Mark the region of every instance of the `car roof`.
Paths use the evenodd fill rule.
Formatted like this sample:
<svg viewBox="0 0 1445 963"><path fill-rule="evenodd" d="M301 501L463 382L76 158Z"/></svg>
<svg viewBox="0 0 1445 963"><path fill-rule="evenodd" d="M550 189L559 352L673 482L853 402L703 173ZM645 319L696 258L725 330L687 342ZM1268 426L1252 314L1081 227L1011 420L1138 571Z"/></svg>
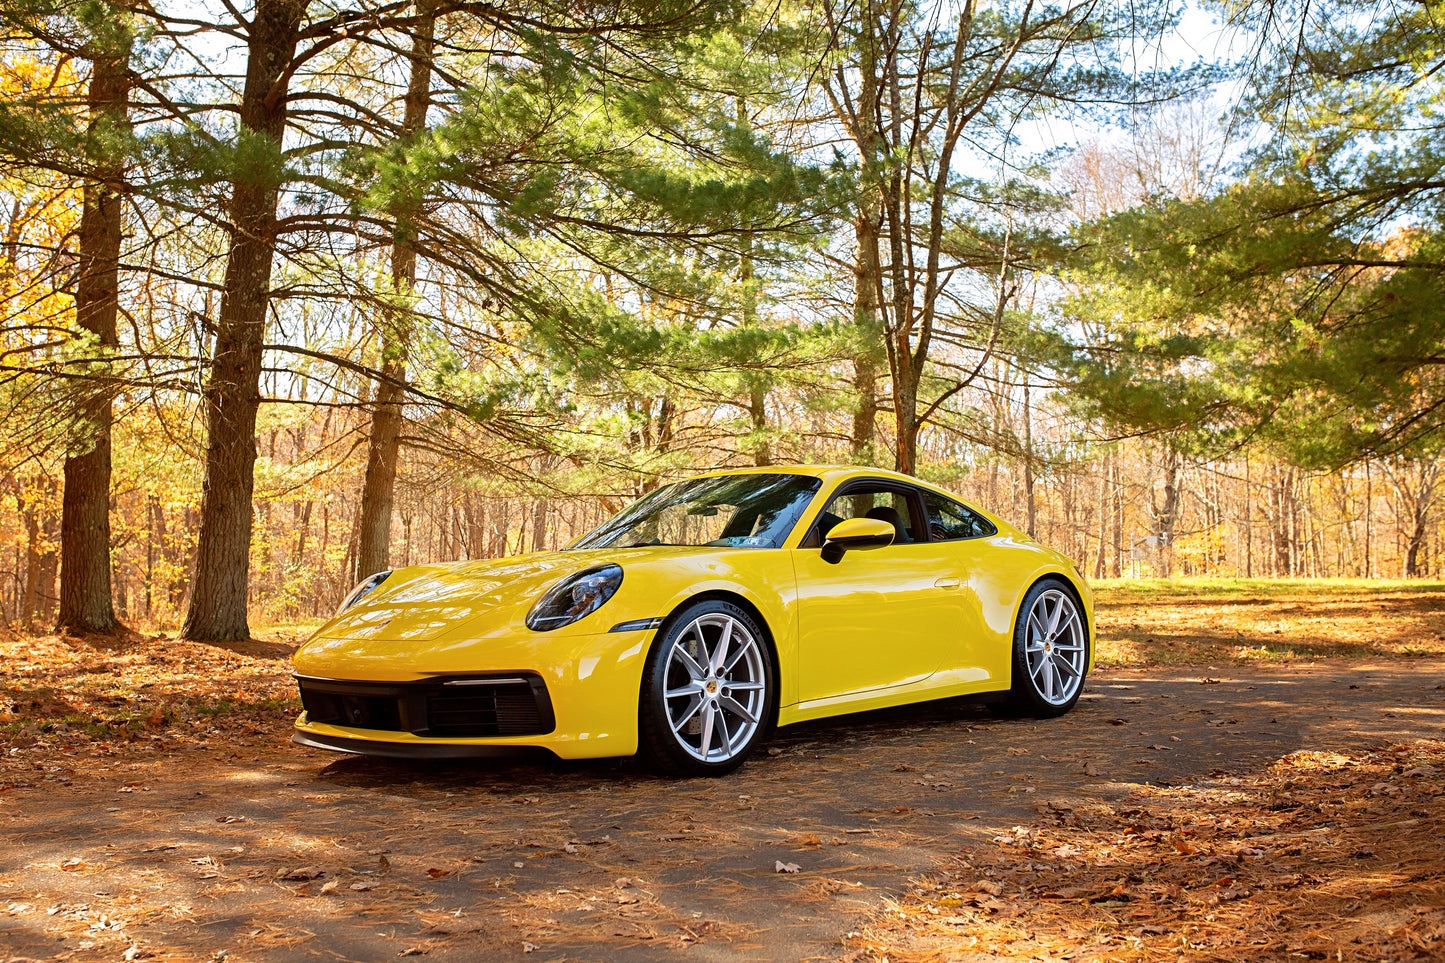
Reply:
<svg viewBox="0 0 1445 963"><path fill-rule="evenodd" d="M908 484L938 492L956 500L958 496L924 480L890 470L868 466L846 465L813 465L791 464L789 465L749 466L717 469L691 477L709 477L748 474L789 474L816 477L826 482L839 482L857 478L879 478Z"/></svg>
<svg viewBox="0 0 1445 963"><path fill-rule="evenodd" d="M827 485L835 485L856 478L883 479L910 485L940 494L953 501L964 503L973 511L980 513L997 527L1000 532L1021 535L1012 524L989 511L941 487L921 479L891 470L867 466L847 465L815 465L789 464L762 466L740 466L732 468L720 468L688 477L697 478L752 474L787 474L817 477Z"/></svg>
<svg viewBox="0 0 1445 963"><path fill-rule="evenodd" d="M913 480L895 472L863 466L786 464L781 465L721 467L689 477L707 477L750 474L791 474L825 478L843 477L853 475L886 475L902 479Z"/></svg>

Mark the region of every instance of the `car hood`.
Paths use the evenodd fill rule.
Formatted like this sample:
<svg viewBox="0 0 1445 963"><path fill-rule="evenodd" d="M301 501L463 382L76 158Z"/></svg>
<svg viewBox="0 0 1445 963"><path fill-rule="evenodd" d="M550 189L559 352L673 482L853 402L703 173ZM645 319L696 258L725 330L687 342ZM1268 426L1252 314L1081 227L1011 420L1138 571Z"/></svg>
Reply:
<svg viewBox="0 0 1445 963"><path fill-rule="evenodd" d="M629 568L682 555L697 555L706 549L653 547L621 550L609 549L539 553L508 558L416 567L398 570L376 591L317 631L317 637L386 641L428 641L462 629L475 638L524 627L527 612L552 583L582 570L609 562L623 565L625 585ZM612 624L605 609L580 621L598 621L591 631L604 631Z"/></svg>

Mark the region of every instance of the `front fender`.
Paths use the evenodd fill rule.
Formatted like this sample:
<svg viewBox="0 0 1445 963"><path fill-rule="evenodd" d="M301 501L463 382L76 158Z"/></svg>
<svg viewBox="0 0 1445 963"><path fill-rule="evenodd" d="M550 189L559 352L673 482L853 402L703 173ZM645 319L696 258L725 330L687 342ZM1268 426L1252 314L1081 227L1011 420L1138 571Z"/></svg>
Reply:
<svg viewBox="0 0 1445 963"><path fill-rule="evenodd" d="M788 704L797 683L789 669L797 663L797 588L791 553L779 550L757 550L697 561L696 565L681 566L687 570L667 579L666 593L659 592L656 616L671 619L696 599L710 597L734 597L742 600L760 615L775 651L779 673L781 704ZM665 622L653 635L648 650L666 628Z"/></svg>

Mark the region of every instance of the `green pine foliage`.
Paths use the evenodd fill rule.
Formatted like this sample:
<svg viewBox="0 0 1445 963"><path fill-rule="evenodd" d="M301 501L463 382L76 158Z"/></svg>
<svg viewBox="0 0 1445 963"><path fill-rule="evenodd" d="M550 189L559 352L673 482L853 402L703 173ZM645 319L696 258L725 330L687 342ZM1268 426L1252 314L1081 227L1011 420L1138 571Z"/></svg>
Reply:
<svg viewBox="0 0 1445 963"><path fill-rule="evenodd" d="M1245 106L1269 139L1243 160L1244 176L1210 195L1190 200L1161 198L1080 228L1068 278L1076 292L1063 309L1068 320L1045 350L1065 369L1082 410L1108 418L1119 430L1169 433L1190 446L1215 452L1259 440L1307 467L1334 468L1366 456L1432 448L1445 420L1445 387L1436 370L1445 339L1442 198L1445 145L1441 87L1434 79L1444 32L1441 6L1343 2L1324 7L1244 7L1238 14L1253 21L1266 53L1253 87Z"/></svg>

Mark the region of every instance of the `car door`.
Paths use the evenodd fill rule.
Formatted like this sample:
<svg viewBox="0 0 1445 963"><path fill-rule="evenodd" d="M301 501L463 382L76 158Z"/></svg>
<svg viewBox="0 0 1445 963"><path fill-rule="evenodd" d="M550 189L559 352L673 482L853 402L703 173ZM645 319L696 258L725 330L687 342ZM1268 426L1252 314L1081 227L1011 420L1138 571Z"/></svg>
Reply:
<svg viewBox="0 0 1445 963"><path fill-rule="evenodd" d="M798 597L799 653L798 693L803 703L921 682L933 674L958 647L959 627L963 618L959 574L949 559L948 546L927 542L928 530L917 490L897 482L867 480L846 484L819 515L794 555ZM842 519L856 517L888 517L896 512L894 545L879 549L848 551L836 565L822 559L821 546L828 529Z"/></svg>
<svg viewBox="0 0 1445 963"><path fill-rule="evenodd" d="M997 572L998 550L992 538L997 534L997 528L981 514L942 494L925 489L919 489L930 540L959 581L957 596L960 607L958 630L951 642L940 654L939 675L948 677L947 682L976 683L991 679L1007 681L1012 652L1010 639L1000 645L1000 635L1007 636L1011 626L1004 624L990 627L985 618L982 594L990 591L989 564L993 560L993 570ZM1012 602L1001 607L1012 611Z"/></svg>

